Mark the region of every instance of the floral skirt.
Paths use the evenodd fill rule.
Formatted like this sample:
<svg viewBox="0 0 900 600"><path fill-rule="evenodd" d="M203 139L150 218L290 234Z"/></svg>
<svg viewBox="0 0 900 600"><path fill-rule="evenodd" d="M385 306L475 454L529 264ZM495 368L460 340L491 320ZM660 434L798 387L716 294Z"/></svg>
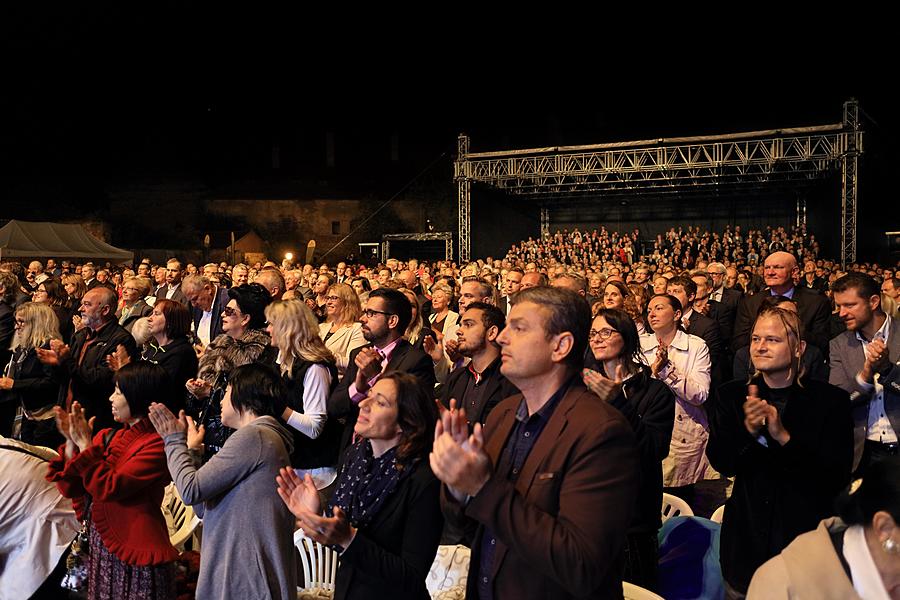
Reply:
<svg viewBox="0 0 900 600"><path fill-rule="evenodd" d="M174 600L176 596L175 563L146 566L128 565L120 560L105 547L95 528L90 527L90 558L88 599L93 600Z"/></svg>

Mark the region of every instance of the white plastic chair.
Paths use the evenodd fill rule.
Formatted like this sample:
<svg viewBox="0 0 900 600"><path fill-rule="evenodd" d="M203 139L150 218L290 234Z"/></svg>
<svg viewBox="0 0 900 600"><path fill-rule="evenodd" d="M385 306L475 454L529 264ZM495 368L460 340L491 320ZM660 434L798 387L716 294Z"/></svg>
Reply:
<svg viewBox="0 0 900 600"><path fill-rule="evenodd" d="M624 600L664 600L662 597L646 589L630 583L623 581L623 592Z"/></svg>
<svg viewBox="0 0 900 600"><path fill-rule="evenodd" d="M294 534L294 543L300 554L303 570L304 590L319 589L334 591L336 574L339 562L339 557L333 550L305 536L302 530L298 529Z"/></svg>
<svg viewBox="0 0 900 600"><path fill-rule="evenodd" d="M678 516L695 516L689 505L682 499L670 494L663 493L661 513L663 523L670 518Z"/></svg>
<svg viewBox="0 0 900 600"><path fill-rule="evenodd" d="M194 512L191 506L184 504L174 485L170 484L166 489L163 504L161 508L169 530L170 542L178 551L183 551L185 544L191 537L201 521Z"/></svg>
<svg viewBox="0 0 900 600"><path fill-rule="evenodd" d="M725 505L721 505L721 506L717 508L711 516L710 520L717 523L722 524L723 521Z"/></svg>

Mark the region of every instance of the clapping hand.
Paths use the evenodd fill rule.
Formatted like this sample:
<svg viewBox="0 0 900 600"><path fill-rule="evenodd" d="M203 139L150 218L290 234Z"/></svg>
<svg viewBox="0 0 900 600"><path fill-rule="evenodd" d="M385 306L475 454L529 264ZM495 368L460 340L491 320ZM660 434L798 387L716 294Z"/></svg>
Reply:
<svg viewBox="0 0 900 600"><path fill-rule="evenodd" d="M325 545L335 545L345 548L351 543L357 530L352 526L340 507L334 506L332 517L320 516L321 503L317 489L308 472L302 480L292 468L282 468L276 478L277 492L296 518L305 535L316 541Z"/></svg>
<svg viewBox="0 0 900 600"><path fill-rule="evenodd" d="M458 350L458 340L454 339L447 339L444 345L445 352L452 363L457 363L463 356Z"/></svg>
<svg viewBox="0 0 900 600"><path fill-rule="evenodd" d="M57 366L69 356L70 352L70 347L59 340L54 339L50 341L50 349L36 348L36 353L40 362L49 366Z"/></svg>
<svg viewBox="0 0 900 600"><path fill-rule="evenodd" d="M211 392L212 388L210 383L201 379L189 379L185 385L189 392L199 399L208 398Z"/></svg>
<svg viewBox="0 0 900 600"><path fill-rule="evenodd" d="M651 368L654 376L657 376L662 369L668 362L668 347L660 342L657 349L656 358Z"/></svg>
<svg viewBox="0 0 900 600"><path fill-rule="evenodd" d="M869 383L873 383L874 374L882 372L889 367L890 361L887 348L885 342L880 339L874 339L865 350L866 359L860 375L863 380Z"/></svg>
<svg viewBox="0 0 900 600"><path fill-rule="evenodd" d="M451 409L443 413L436 424L434 445L429 457L431 467L436 477L446 484L452 495L461 502L466 495L475 497L492 475L491 461L483 449L484 441L481 423L475 424L472 434L468 435L468 425L464 410L456 410L455 402L451 402Z"/></svg>
<svg viewBox="0 0 900 600"><path fill-rule="evenodd" d="M152 403L149 408L148 415L151 422L159 435L163 438L173 433L186 432L188 448L195 450L202 450L205 431L203 424L197 427L192 418L186 416L184 410L180 411L177 418L163 403Z"/></svg>
<svg viewBox="0 0 900 600"><path fill-rule="evenodd" d="M110 354L106 357L108 367L115 372L131 362L131 358L127 350L123 345L119 344L114 352Z"/></svg>
<svg viewBox="0 0 900 600"><path fill-rule="evenodd" d="M583 369L582 376L584 382L587 388L603 400L608 402L615 398L621 390L625 376L624 369L621 364L616 366L614 379L609 379L593 369Z"/></svg>
<svg viewBox="0 0 900 600"><path fill-rule="evenodd" d="M368 380L377 375L381 372L381 366L382 356L373 348L362 348L355 358L355 364L357 368L357 372L355 382L358 391L363 392L368 391Z"/></svg>
<svg viewBox="0 0 900 600"><path fill-rule="evenodd" d="M67 433L62 434L77 447L79 451L83 451L92 445L92 429L95 421L95 417L91 417L89 421L85 417L85 411L79 402L75 401L66 416L62 420L65 424L67 428ZM57 412L57 424L60 428L60 419ZM57 407L58 412L63 412L61 408Z"/></svg>
<svg viewBox="0 0 900 600"><path fill-rule="evenodd" d="M443 357L444 351L443 343L439 340L434 340L436 339L429 335L423 338L423 349L431 358L434 363L437 363L441 361Z"/></svg>
<svg viewBox="0 0 900 600"><path fill-rule="evenodd" d="M782 446L788 442L791 436L784 427L776 407L759 398L757 385L749 385L748 392L743 408L745 417L744 422L745 427L751 435L758 436L765 426L770 436Z"/></svg>

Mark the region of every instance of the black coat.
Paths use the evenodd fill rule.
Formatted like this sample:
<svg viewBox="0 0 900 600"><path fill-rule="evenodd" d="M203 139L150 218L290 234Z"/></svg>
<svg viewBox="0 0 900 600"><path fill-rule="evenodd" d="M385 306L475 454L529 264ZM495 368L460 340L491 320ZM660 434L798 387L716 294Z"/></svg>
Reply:
<svg viewBox="0 0 900 600"><path fill-rule="evenodd" d="M689 320L689 324L685 332L701 338L706 344L709 350L711 365L712 386L714 387L725 380L723 374L723 363L725 359L725 346L723 342L718 323L714 319L692 310Z"/></svg>
<svg viewBox="0 0 900 600"><path fill-rule="evenodd" d="M143 353L143 359L161 366L169 375L174 386L174 392L178 400L174 402L174 407L184 408L178 404L183 404L185 385L188 380L197 377L198 367L198 359L195 351L188 338L185 336L171 341L167 345L162 347L158 346L155 340L151 339Z"/></svg>
<svg viewBox="0 0 900 600"><path fill-rule="evenodd" d="M294 442L291 457L291 465L296 468L308 469L324 467L336 467L338 460L343 427L336 420L328 418L318 437L313 439L285 423L285 427L292 433ZM287 389L287 405L294 411L304 413L304 379L308 370L314 363L295 359L290 377L282 376ZM332 382L328 393L333 392L338 383L337 367L333 363L315 363L325 366L331 374Z"/></svg>
<svg viewBox="0 0 900 600"><path fill-rule="evenodd" d="M358 404L353 402L349 394L349 386L354 383L358 370L355 364L356 355L364 348L370 348L371 344L352 350L349 356L347 369L342 379L328 400L328 419L342 419L344 423L344 431L342 437L341 450L349 446L358 414ZM433 390L435 382L434 366L431 358L421 350L417 350L404 339L400 339L394 349L387 367L386 371L402 371L416 376L429 397L433 397Z"/></svg>
<svg viewBox="0 0 900 600"><path fill-rule="evenodd" d="M472 378L468 365L460 366L449 375L441 397L442 404L449 409L450 399L456 399L458 408L465 408L468 422L472 425L479 423L484 425L491 410L501 401L506 398L519 393L518 389L501 374L500 369L501 359L499 357L487 367L482 374L482 381L477 385L483 388L477 402L467 400L466 395L467 382Z"/></svg>
<svg viewBox="0 0 900 600"><path fill-rule="evenodd" d="M797 306L806 341L816 346L827 356L830 338L829 327L829 318L831 313L828 299L821 294L803 287L795 287L793 298ZM736 350L750 344L751 328L764 298L771 293L766 289L752 296L745 297L740 304L736 320L732 347Z"/></svg>
<svg viewBox="0 0 900 600"><path fill-rule="evenodd" d="M609 403L624 415L634 431L638 449L641 478L637 499L637 505L628 533L639 533L656 532L662 526L660 507L662 503L662 461L668 456L675 415L675 396L668 386L650 376L648 370L644 368L626 381L622 391Z"/></svg>
<svg viewBox="0 0 900 600"><path fill-rule="evenodd" d="M443 523L440 504L440 483L433 474L426 455L415 464L413 473L403 479L369 524L359 528L352 543L341 555L335 583L335 600L366 599L380 600L384 598L418 600L430 599L425 583L437 550Z"/></svg>
<svg viewBox="0 0 900 600"><path fill-rule="evenodd" d="M742 298L742 294L738 290L725 288L722 292L722 297L721 301L716 301L710 300L711 310L710 316L718 322L722 339L726 353L732 356L734 352L733 339L737 312Z"/></svg>
<svg viewBox="0 0 900 600"><path fill-rule="evenodd" d="M106 357L115 352L119 344L124 347L133 360L137 360L139 356L134 338L115 321L111 321L96 334L96 340L88 346L79 364L79 357L87 342L90 329L84 328L74 334L68 357L61 362L59 368L63 382L60 391L60 406L66 406L67 390L71 387L73 401L78 401L85 410L88 418L96 416L94 431L114 426L109 398L114 390L114 374L107 364Z"/></svg>
<svg viewBox="0 0 900 600"><path fill-rule="evenodd" d="M791 388L780 418L792 438L783 447L765 433L766 447L745 429L743 408L748 386L742 381L732 381L720 387L710 403L710 433L707 455L713 467L723 475L735 477L733 493L726 503L721 536L720 557L724 578L735 588L745 592L755 570L767 560L778 554L799 534L813 530L821 519L833 515L833 500L849 484L853 452L853 421L848 393L825 382L807 379ZM772 393L759 376L755 381L761 398L768 399Z"/></svg>
<svg viewBox="0 0 900 600"><path fill-rule="evenodd" d="M36 351L32 348L27 350L20 350L13 353L13 361L8 376L14 380L12 389L0 392L0 402L12 402L16 407L20 403L27 411L36 411L56 404L59 398L60 381L58 374L52 367L45 365L38 360ZM45 344L43 348L48 349L50 344Z"/></svg>

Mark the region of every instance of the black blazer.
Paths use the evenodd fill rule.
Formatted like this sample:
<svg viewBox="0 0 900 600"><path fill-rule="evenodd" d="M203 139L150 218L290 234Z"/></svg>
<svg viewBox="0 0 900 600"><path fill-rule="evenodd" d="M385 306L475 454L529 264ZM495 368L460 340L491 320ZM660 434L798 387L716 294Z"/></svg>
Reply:
<svg viewBox="0 0 900 600"><path fill-rule="evenodd" d="M506 398L519 393L518 389L501 374L500 369L501 358L499 357L483 371L483 381L478 385L484 388L478 401L469 402L465 397L467 383L472 376L468 369L468 365L460 366L450 374L443 388L441 399L443 405L449 409L450 399L456 399L458 408L465 407L468 424L480 423L484 425L492 409L501 401Z"/></svg>
<svg viewBox="0 0 900 600"><path fill-rule="evenodd" d="M692 311L689 320L689 325L686 329L687 333L702 338L708 347L711 363L711 368L712 386L719 384L725 380L722 368L724 360L724 351L725 347L722 340L718 323L712 318L701 314L696 311Z"/></svg>
<svg viewBox="0 0 900 600"><path fill-rule="evenodd" d="M180 283L178 287L174 292L171 299L179 302L189 309L191 306L181 287ZM168 291L168 285L164 284L156 291L155 295L157 299L166 299Z"/></svg>
<svg viewBox="0 0 900 600"><path fill-rule="evenodd" d="M743 407L747 393L747 382L733 381L721 386L710 402L710 436L706 452L712 466L723 475L735 477L734 490L726 505L721 536L721 562L725 579L734 587L745 592L755 570L767 560L781 552L797 535L815 529L820 520L833 514L833 501L849 482L853 455L853 421L848 393L835 386L810 379L790 388L781 418L792 439L783 446L764 433L767 446L761 443L745 429ZM771 399L771 392L759 376L755 381L762 399Z"/></svg>
<svg viewBox="0 0 900 600"><path fill-rule="evenodd" d="M647 368L643 368L624 383L622 391L609 403L624 415L634 431L638 449L641 477L635 513L629 528L629 533L639 533L656 532L662 525L660 508L662 501L662 461L668 456L675 415L675 397L670 388L662 382L651 377Z"/></svg>
<svg viewBox="0 0 900 600"><path fill-rule="evenodd" d="M362 348L370 348L371 344L353 350L349 356L349 364L342 379L329 398L327 407L329 419L344 419L344 431L342 436L341 449L346 448L350 443L358 414L358 405L351 400L348 389L355 380L358 369L355 364L355 359ZM434 365L431 358L422 351L414 348L405 339L400 339L395 347L385 371L402 371L416 376L430 398L433 397L433 390L435 383Z"/></svg>
<svg viewBox="0 0 900 600"><path fill-rule="evenodd" d="M74 335L68 358L62 361L59 368L62 373L63 384L60 389L60 406L66 406L66 396L70 384L74 400L81 403L85 410L88 418L95 416L96 420L94 427L95 432L103 428L114 426L109 398L114 390L114 372L107 366L106 357L116 351L118 345L123 345L134 361L140 357L134 338L113 319L97 333L96 340L87 348L80 364L78 360L82 350L86 343L89 329L85 327Z"/></svg>
<svg viewBox="0 0 900 600"><path fill-rule="evenodd" d="M443 523L440 505L440 483L433 474L426 455L414 465L414 472L403 479L369 524L359 528L353 542L341 555L335 583L335 600L366 599L380 600L384 598L418 600L430 599L425 583L437 550Z"/></svg>
<svg viewBox="0 0 900 600"><path fill-rule="evenodd" d="M222 326L222 313L229 301L228 290L223 286L219 286L211 308L210 341L214 340L218 336L223 333ZM191 307L194 333L197 334L200 321L203 315L203 311L199 308Z"/></svg>
<svg viewBox="0 0 900 600"><path fill-rule="evenodd" d="M709 316L718 322L722 339L726 353L733 355L734 350L733 345L733 340L736 316L741 301L742 295L738 290L725 288L722 294L722 300L717 302L710 299L710 304L712 308L711 312Z"/></svg>
<svg viewBox="0 0 900 600"><path fill-rule="evenodd" d="M828 299L823 295L803 287L795 287L793 298L797 305L801 322L804 329L806 341L816 346L827 356L830 338L829 331L829 320L831 313ZM733 346L735 350L745 346L749 346L752 326L763 300L770 292L766 289L754 295L744 298L740 304L735 324Z"/></svg>

